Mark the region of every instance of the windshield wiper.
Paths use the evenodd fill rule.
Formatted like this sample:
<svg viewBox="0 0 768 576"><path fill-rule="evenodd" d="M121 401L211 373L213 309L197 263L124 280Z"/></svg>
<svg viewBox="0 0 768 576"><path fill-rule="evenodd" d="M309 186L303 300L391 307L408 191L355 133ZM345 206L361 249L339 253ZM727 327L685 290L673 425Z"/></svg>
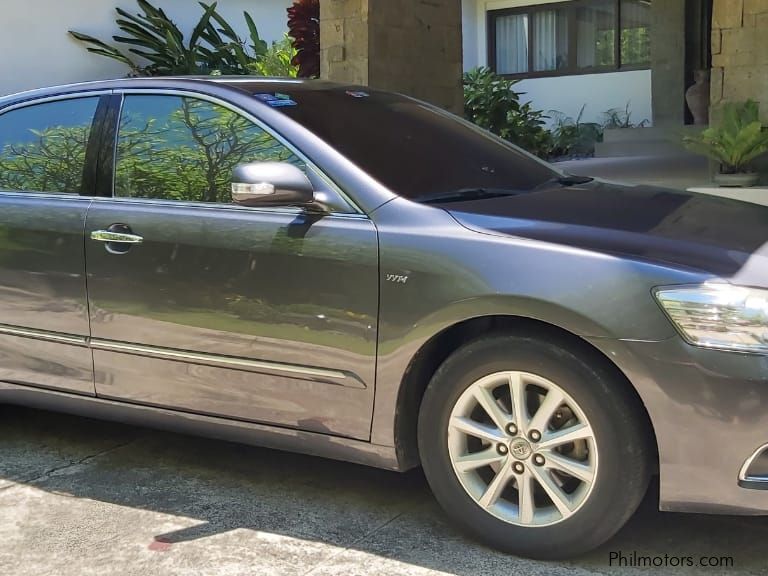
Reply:
<svg viewBox="0 0 768 576"><path fill-rule="evenodd" d="M414 201L427 204L438 203L444 203L468 201L519 195L523 191L499 188L467 188L451 191L424 195L413 198Z"/></svg>

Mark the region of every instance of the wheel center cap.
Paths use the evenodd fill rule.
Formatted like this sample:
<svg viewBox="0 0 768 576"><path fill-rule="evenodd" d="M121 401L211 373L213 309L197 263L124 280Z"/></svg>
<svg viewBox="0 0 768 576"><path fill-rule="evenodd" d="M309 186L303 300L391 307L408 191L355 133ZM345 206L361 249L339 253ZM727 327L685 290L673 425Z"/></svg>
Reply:
<svg viewBox="0 0 768 576"><path fill-rule="evenodd" d="M521 439L517 439L510 443L510 452L516 459L520 460L524 460L530 457L532 453L532 448L528 441Z"/></svg>

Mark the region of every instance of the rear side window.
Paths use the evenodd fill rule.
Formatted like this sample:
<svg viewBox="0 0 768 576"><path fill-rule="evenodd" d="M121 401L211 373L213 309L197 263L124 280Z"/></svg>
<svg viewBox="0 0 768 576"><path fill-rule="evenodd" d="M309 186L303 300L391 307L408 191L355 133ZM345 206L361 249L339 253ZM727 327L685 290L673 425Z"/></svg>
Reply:
<svg viewBox="0 0 768 576"><path fill-rule="evenodd" d="M0 115L0 190L47 193L78 194L82 192L87 148L93 122L99 102L99 97L89 97L38 104L10 111Z"/></svg>
<svg viewBox="0 0 768 576"><path fill-rule="evenodd" d="M118 135L115 177L115 196L196 202L231 203L231 177L235 167L244 163L268 161L290 162L305 170L305 164L277 139L244 117L222 106L195 98L165 95L137 95L126 97L123 106Z"/></svg>

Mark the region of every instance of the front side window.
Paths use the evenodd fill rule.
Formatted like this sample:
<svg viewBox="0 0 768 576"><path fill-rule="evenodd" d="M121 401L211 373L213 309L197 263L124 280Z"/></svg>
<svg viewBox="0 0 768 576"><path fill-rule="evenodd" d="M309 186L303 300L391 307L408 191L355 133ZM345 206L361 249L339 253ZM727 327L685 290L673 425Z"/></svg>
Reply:
<svg viewBox="0 0 768 576"><path fill-rule="evenodd" d="M277 139L244 117L223 106L195 98L166 95L137 95L126 97L122 109L116 153L115 197L144 198L193 202L231 203L231 177L235 167L245 163L271 161L290 162L305 170L303 162Z"/></svg>
<svg viewBox="0 0 768 576"><path fill-rule="evenodd" d="M10 111L0 115L0 190L12 191L69 194L78 194L82 192L87 149L93 122L99 102L99 97L88 97L37 104Z"/></svg>
<svg viewBox="0 0 768 576"><path fill-rule="evenodd" d="M489 60L492 68L499 74L521 77L552 76L609 71L631 68L641 68L650 66L650 36L651 4L650 0L573 0L563 3L534 5L518 8L489 11Z"/></svg>

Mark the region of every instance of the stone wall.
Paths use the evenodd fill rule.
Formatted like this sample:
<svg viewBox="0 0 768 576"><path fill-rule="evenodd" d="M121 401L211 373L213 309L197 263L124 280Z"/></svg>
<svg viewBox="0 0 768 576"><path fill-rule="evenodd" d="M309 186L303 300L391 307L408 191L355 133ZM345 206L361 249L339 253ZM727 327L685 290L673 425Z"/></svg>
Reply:
<svg viewBox="0 0 768 576"><path fill-rule="evenodd" d="M457 113L463 110L462 78L462 18L460 0L321 0L321 77L329 80L359 84L405 93L431 102Z"/></svg>
<svg viewBox="0 0 768 576"><path fill-rule="evenodd" d="M759 102L763 121L768 125L768 0L714 0L713 13L712 46L711 115L716 118L719 104L730 101L743 101L749 99Z"/></svg>

